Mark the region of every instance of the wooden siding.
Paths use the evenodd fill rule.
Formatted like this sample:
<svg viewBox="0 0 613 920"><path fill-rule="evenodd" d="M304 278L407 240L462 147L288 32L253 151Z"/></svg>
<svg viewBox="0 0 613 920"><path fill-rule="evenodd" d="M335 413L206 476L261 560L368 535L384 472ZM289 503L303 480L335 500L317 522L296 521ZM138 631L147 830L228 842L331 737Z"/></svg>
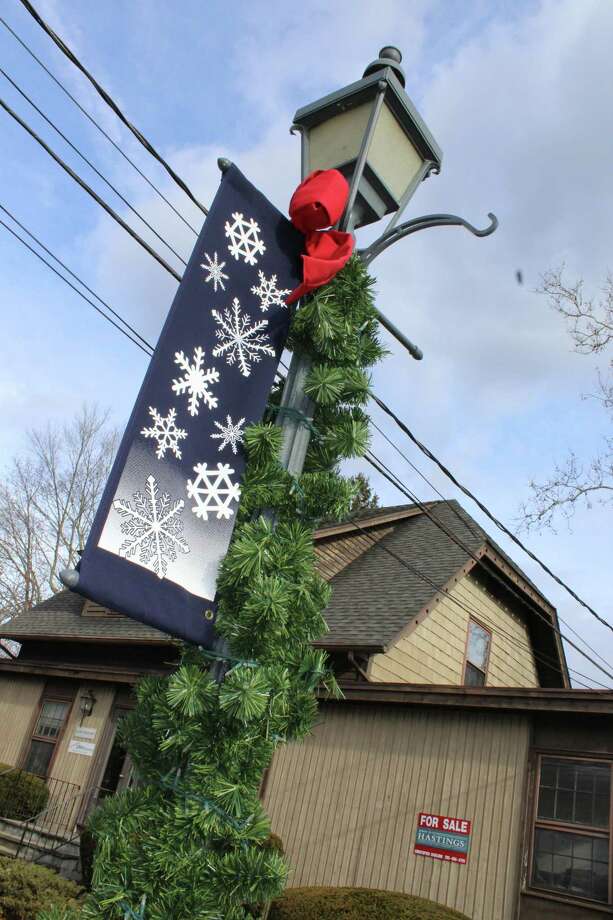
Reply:
<svg viewBox="0 0 613 920"><path fill-rule="evenodd" d="M462 684L469 613L492 631L492 637L486 686L533 687L539 686L538 678L528 632L521 620L498 600L488 593L476 579L467 575L433 609L422 621L403 637L386 653L372 656L368 673L370 681L446 684L457 685ZM451 599L460 601L462 608Z"/></svg>
<svg viewBox="0 0 613 920"><path fill-rule="evenodd" d="M0 676L0 763L12 766L17 765L27 738L32 728L32 720L38 704L45 681L43 677L33 677L4 674Z"/></svg>
<svg viewBox="0 0 613 920"><path fill-rule="evenodd" d="M476 920L514 920L519 887L522 805L527 765L529 725L528 716L422 710L415 708L343 703L323 705L314 735L305 742L280 749L273 760L264 799L274 832L281 836L292 868L289 885L362 886L412 893L448 905ZM445 863L412 854L418 813L422 811L465 818L474 822L468 865Z"/></svg>
<svg viewBox="0 0 613 920"><path fill-rule="evenodd" d="M76 784L82 788L87 784L96 757L69 752L68 747L76 729L80 727L96 729L95 745L97 754L99 745L104 735L104 728L109 718L115 694L114 686L92 685L87 684L78 687L71 711L51 767L50 776L56 779ZM80 704L80 695L88 689L92 689L96 699L92 715L81 722Z"/></svg>

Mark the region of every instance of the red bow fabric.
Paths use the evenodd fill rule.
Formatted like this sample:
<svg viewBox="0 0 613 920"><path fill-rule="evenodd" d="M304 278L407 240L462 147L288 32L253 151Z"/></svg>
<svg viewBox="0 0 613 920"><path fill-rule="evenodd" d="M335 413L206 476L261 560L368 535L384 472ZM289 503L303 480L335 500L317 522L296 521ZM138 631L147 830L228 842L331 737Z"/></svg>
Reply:
<svg viewBox="0 0 613 920"><path fill-rule="evenodd" d="M303 267L303 282L291 292L285 303L290 305L307 293L329 282L344 266L352 254L354 242L350 233L327 229L339 220L345 208L349 193L348 183L338 170L319 170L312 173L298 186L291 199L289 209L290 218L294 226L305 235L305 245L306 253L302 255Z"/></svg>

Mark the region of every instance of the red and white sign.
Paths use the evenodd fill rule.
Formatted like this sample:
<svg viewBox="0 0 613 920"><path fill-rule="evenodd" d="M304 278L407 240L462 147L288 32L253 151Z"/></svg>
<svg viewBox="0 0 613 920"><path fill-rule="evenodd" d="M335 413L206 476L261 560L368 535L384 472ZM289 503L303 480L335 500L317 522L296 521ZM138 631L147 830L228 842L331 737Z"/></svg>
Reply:
<svg viewBox="0 0 613 920"><path fill-rule="evenodd" d="M460 864L466 864L470 847L470 841L472 826L472 822L466 819L421 812L418 816L414 853L418 855Z"/></svg>

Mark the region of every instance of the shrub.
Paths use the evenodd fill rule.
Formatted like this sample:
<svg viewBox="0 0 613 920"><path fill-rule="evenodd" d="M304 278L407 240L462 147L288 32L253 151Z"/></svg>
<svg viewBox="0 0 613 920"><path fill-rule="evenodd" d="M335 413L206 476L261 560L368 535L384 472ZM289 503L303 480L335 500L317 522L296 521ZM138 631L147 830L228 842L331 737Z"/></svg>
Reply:
<svg viewBox="0 0 613 920"><path fill-rule="evenodd" d="M57 915L61 917L61 909L69 910L77 907L77 897L80 891L77 885L60 877L52 870L19 860L0 857L0 919L5 920L33 920L41 910L48 911L56 907Z"/></svg>
<svg viewBox="0 0 613 920"><path fill-rule="evenodd" d="M45 808L49 795L48 789L43 779L30 773L21 770L17 770L0 763L0 816L7 818L20 820L29 818L37 814Z"/></svg>
<svg viewBox="0 0 613 920"><path fill-rule="evenodd" d="M90 889L92 884L93 864L96 844L94 835L88 827L84 827L81 831L80 838L80 851L81 871L83 883L86 888Z"/></svg>
<svg viewBox="0 0 613 920"><path fill-rule="evenodd" d="M407 894L362 888L335 888L313 887L307 888L288 889L283 896L273 902L268 920L470 920L465 915L439 904Z"/></svg>

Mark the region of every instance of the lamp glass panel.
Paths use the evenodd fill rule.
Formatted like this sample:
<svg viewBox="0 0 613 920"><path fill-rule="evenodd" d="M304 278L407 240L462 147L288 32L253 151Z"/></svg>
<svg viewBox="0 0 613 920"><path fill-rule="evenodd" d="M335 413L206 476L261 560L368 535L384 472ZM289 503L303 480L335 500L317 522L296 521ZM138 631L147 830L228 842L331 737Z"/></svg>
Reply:
<svg viewBox="0 0 613 920"><path fill-rule="evenodd" d="M333 116L310 129L309 138L310 167L312 170L337 168L356 159L359 153L373 103L371 101Z"/></svg>
<svg viewBox="0 0 613 920"><path fill-rule="evenodd" d="M368 164L398 201L422 167L423 159L416 149L390 109L384 104L381 110L367 159Z"/></svg>

